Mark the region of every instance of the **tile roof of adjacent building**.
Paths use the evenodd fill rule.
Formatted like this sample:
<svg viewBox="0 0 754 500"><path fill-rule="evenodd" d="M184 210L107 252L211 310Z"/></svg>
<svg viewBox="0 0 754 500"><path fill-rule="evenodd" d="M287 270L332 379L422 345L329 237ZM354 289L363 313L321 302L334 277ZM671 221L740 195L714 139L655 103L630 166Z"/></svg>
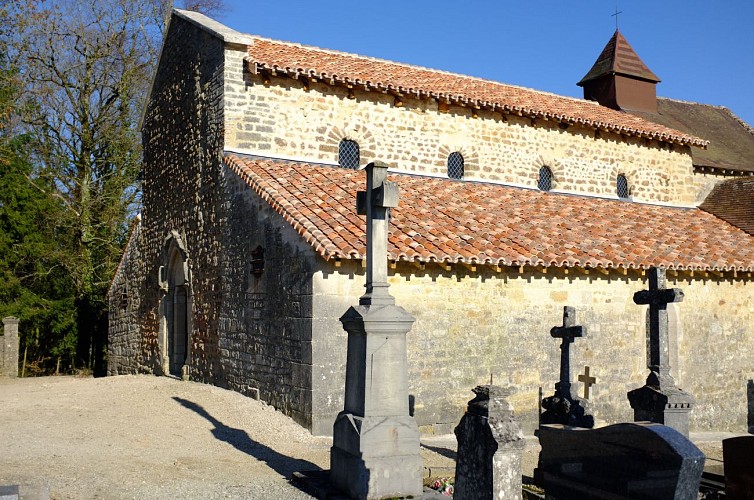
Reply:
<svg viewBox="0 0 754 500"><path fill-rule="evenodd" d="M643 118L709 141L708 149L693 148L691 152L694 166L724 171L754 172L754 129L724 107L664 98L657 98L657 113L629 111Z"/></svg>
<svg viewBox="0 0 754 500"><path fill-rule="evenodd" d="M372 91L395 93L462 105L483 108L508 114L517 114L534 118L542 118L569 124L580 124L587 127L686 145L706 147L705 140L629 114L607 108L593 102L462 75L351 54L256 37L252 37L254 41L248 47L248 63L252 72L270 72L295 78L307 78L333 85L345 85Z"/></svg>
<svg viewBox="0 0 754 500"><path fill-rule="evenodd" d="M631 46L620 32L617 30L607 44L593 66L577 85L581 86L586 82L607 75L616 74L630 76L657 83L661 80L651 71L636 53Z"/></svg>
<svg viewBox="0 0 754 500"><path fill-rule="evenodd" d="M543 266L597 268L647 268L651 266L688 270L754 270L754 238L742 230L704 211L693 208L678 208L544 192L495 184L432 178L403 174L391 174L389 178L399 184L400 204L392 213L389 241L389 260L507 266ZM226 152L225 164L242 178L259 196L273 207L325 259L363 259L365 251L365 221L355 210L356 192L365 185L364 172L307 164L246 157Z"/></svg>
<svg viewBox="0 0 754 500"><path fill-rule="evenodd" d="M750 177L739 178L727 180L716 185L712 191L706 198L699 208L712 214L745 231L749 234L754 235L754 178Z"/></svg>

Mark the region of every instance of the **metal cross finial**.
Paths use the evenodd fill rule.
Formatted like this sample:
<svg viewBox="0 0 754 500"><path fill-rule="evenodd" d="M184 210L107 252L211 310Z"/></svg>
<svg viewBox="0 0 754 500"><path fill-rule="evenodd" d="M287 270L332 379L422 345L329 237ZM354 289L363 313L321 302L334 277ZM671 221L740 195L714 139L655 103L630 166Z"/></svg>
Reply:
<svg viewBox="0 0 754 500"><path fill-rule="evenodd" d="M618 15L622 13L622 11L618 11L618 8L616 4L615 13L611 15L611 17L615 17L616 28L616 32L618 29Z"/></svg>

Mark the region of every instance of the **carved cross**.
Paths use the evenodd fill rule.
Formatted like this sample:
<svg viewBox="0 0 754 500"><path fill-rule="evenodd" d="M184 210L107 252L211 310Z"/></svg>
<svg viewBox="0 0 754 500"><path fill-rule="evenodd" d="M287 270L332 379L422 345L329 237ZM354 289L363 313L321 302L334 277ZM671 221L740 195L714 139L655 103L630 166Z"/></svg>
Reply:
<svg viewBox="0 0 754 500"><path fill-rule="evenodd" d="M380 162L374 162L366 165L367 181L366 191L357 192L357 214L366 216L367 263L366 276L366 292L359 300L360 305L380 305L395 304L394 298L389 294L387 279L387 245L390 208L398 207L399 193L397 184L386 180L388 167Z"/></svg>
<svg viewBox="0 0 754 500"><path fill-rule="evenodd" d="M556 392L560 392L565 396L570 396L570 344L573 343L575 338L585 336L587 330L582 326L576 326L576 315L575 308L568 306L564 306L563 325L551 328L551 336L562 339L561 346L560 380L556 387Z"/></svg>
<svg viewBox="0 0 754 500"><path fill-rule="evenodd" d="M633 299L636 304L643 305L649 305L649 313L647 325L647 365L651 373L647 379L647 385L663 388L676 385L670 374L669 353L669 342L667 304L682 301L684 297L683 291L676 288L666 289L666 270L653 267L648 272L649 290L643 290L635 293Z"/></svg>
<svg viewBox="0 0 754 500"><path fill-rule="evenodd" d="M590 367L585 365L584 370L584 374L578 374L578 380L584 384L584 399L589 399L590 386L596 384L596 378L590 375Z"/></svg>

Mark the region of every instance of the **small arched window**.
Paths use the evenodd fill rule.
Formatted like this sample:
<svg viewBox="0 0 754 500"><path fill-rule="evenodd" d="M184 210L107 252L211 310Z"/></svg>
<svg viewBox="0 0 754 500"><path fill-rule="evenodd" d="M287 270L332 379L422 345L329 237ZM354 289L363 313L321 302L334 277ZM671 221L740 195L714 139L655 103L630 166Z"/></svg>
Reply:
<svg viewBox="0 0 754 500"><path fill-rule="evenodd" d="M550 168L546 166L542 166L539 171L539 175L538 179L537 184L538 189L542 191L548 191L552 190L553 176L552 172Z"/></svg>
<svg viewBox="0 0 754 500"><path fill-rule="evenodd" d="M628 199L630 196L630 190L628 182L626 176L623 174L618 174L616 181L616 192L618 197L622 199Z"/></svg>
<svg viewBox="0 0 754 500"><path fill-rule="evenodd" d="M456 179L462 179L464 175L464 160L462 155L457 152L453 152L448 156L447 163L447 174L449 178Z"/></svg>
<svg viewBox="0 0 754 500"><path fill-rule="evenodd" d="M358 169L360 162L360 154L358 142L352 140L344 139L339 142L338 158L338 162L341 167L349 169Z"/></svg>

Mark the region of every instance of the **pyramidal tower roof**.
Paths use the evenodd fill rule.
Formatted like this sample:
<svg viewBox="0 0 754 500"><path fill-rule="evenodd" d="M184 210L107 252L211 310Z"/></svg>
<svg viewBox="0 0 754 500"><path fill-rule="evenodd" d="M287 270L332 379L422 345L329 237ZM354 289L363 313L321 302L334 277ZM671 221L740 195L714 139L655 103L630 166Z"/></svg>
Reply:
<svg viewBox="0 0 754 500"><path fill-rule="evenodd" d="M606 75L619 75L628 76L656 83L661 81L646 65L636 53L618 29L614 34L605 47L595 63L588 73L584 76L578 84L580 86L587 82Z"/></svg>

